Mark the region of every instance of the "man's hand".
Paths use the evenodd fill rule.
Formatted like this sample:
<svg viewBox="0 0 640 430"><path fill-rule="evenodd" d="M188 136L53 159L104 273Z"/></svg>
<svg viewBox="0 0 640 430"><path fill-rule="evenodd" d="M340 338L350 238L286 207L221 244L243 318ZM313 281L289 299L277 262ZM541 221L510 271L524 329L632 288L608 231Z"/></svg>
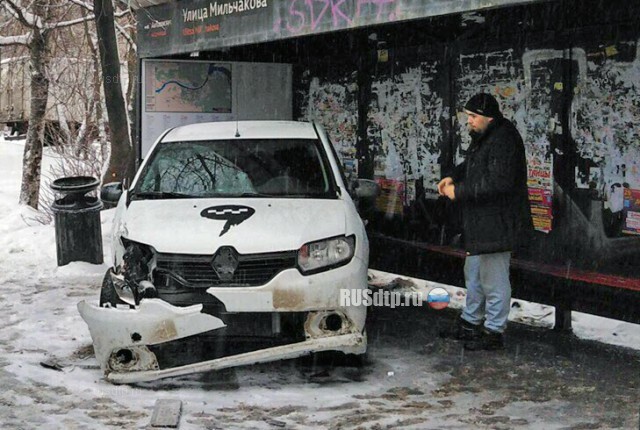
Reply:
<svg viewBox="0 0 640 430"><path fill-rule="evenodd" d="M438 191L439 195L445 196L444 195L444 189L445 187L453 184L453 179L450 177L446 177L440 181L437 186Z"/></svg>
<svg viewBox="0 0 640 430"><path fill-rule="evenodd" d="M451 200L455 200L455 186L454 184L450 184L445 186L444 186L442 194Z"/></svg>

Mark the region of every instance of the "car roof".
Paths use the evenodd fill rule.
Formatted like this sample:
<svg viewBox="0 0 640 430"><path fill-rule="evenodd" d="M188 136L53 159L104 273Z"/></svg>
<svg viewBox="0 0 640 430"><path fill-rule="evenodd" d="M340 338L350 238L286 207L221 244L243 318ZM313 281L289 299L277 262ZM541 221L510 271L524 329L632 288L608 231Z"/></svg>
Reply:
<svg viewBox="0 0 640 430"><path fill-rule="evenodd" d="M285 121L230 121L226 122L215 122L199 123L182 126L177 127L169 131L162 141L167 142L209 140L248 139L279 139L286 138L309 139L317 139L318 137L312 123L307 122Z"/></svg>

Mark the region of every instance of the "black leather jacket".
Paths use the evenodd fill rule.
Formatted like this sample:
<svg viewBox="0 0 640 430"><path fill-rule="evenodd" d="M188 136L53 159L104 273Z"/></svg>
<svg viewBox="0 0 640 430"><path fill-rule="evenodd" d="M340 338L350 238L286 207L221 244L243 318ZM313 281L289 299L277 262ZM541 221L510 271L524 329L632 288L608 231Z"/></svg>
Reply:
<svg viewBox="0 0 640 430"><path fill-rule="evenodd" d="M462 206L464 247L467 253L471 255L508 251L513 251L529 239L533 228L528 197L526 156L522 139L516 128L509 120L496 117L482 135L473 138L464 162L455 168L453 176L456 200Z"/></svg>

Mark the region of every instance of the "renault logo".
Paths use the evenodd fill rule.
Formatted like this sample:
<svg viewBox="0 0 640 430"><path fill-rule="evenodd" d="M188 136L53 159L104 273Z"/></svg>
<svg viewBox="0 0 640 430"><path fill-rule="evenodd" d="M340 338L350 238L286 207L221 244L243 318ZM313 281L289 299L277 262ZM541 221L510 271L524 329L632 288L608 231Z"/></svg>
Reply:
<svg viewBox="0 0 640 430"><path fill-rule="evenodd" d="M230 247L220 247L212 261L212 266L221 281L231 281L238 266L239 262L237 251Z"/></svg>

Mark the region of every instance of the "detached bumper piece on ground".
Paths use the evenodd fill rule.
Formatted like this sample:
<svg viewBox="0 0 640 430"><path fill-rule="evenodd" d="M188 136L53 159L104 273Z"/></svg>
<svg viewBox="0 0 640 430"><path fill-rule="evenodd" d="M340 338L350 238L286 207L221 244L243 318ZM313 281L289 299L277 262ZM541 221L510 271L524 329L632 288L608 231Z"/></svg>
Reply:
<svg viewBox="0 0 640 430"><path fill-rule="evenodd" d="M338 332L326 329L326 318L335 314L327 312L310 312L305 325L307 340L291 344L278 346L166 369L160 369L156 355L147 347L173 341L197 334L226 327L220 319L202 312L202 305L183 307L173 306L159 299L144 299L136 309L100 307L83 302L78 303L79 312L88 325L93 340L96 357L108 381L115 383L136 383L232 367L293 358L320 351L339 351L349 354L362 354L366 348L366 336L346 322Z"/></svg>

